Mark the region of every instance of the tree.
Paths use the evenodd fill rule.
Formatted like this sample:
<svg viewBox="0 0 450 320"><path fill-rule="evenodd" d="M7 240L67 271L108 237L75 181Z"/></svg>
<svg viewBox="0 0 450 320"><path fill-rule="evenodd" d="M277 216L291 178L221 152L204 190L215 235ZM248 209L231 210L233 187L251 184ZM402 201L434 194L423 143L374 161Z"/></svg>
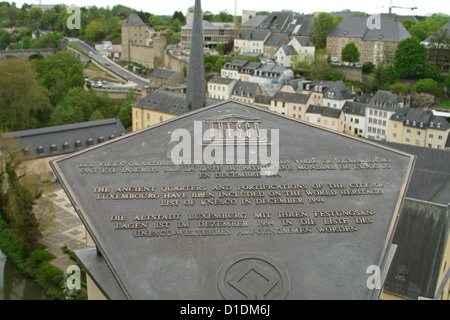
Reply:
<svg viewBox="0 0 450 320"><path fill-rule="evenodd" d="M219 12L219 18L220 22L233 22L234 19L232 15L230 14L229 14L228 10L223 10Z"/></svg>
<svg viewBox="0 0 450 320"><path fill-rule="evenodd" d="M350 62L352 63L359 62L360 54L357 47L356 46L353 42L350 42L343 48L342 53L342 60L346 62Z"/></svg>
<svg viewBox="0 0 450 320"><path fill-rule="evenodd" d="M398 79L398 75L394 67L392 66L386 66L384 62L380 61L374 71L374 77L375 85L378 90L388 90L388 89L392 84L396 83Z"/></svg>
<svg viewBox="0 0 450 320"><path fill-rule="evenodd" d="M38 112L44 110L48 113L51 108L47 94L47 90L38 82L36 72L32 69L26 60L12 59L3 60L0 64L0 125L8 130L13 131L23 130L40 127L41 123L37 116Z"/></svg>
<svg viewBox="0 0 450 320"><path fill-rule="evenodd" d="M311 39L315 45L317 49L326 48L326 43L327 35L341 22L343 18L341 16L335 17L328 13L321 12L318 16L314 18L313 24L314 30Z"/></svg>
<svg viewBox="0 0 450 320"><path fill-rule="evenodd" d="M84 105L83 101L83 97L84 89L77 87L76 88L70 89L62 100L58 104L55 108L51 115L51 124L55 126L58 125L68 124L80 122L84 121L83 111L82 108Z"/></svg>
<svg viewBox="0 0 450 320"><path fill-rule="evenodd" d="M67 75L67 81L69 88L79 87L83 88L84 86L84 78L82 69L79 64L74 64L69 70L68 74Z"/></svg>
<svg viewBox="0 0 450 320"><path fill-rule="evenodd" d="M313 80L322 80L327 81L331 80L331 76L333 72L333 68L329 62L325 59L318 58L312 63L311 68L311 76Z"/></svg>
<svg viewBox="0 0 450 320"><path fill-rule="evenodd" d="M428 78L424 78L426 79L421 79L415 83L412 89L413 92L422 93L426 93L431 94L438 98L441 98L444 94L444 90L438 86L437 82L435 80Z"/></svg>
<svg viewBox="0 0 450 320"><path fill-rule="evenodd" d="M172 20L177 19L183 24L185 24L186 20L185 22L185 17L181 11L175 11L172 17Z"/></svg>
<svg viewBox="0 0 450 320"><path fill-rule="evenodd" d="M395 55L394 65L397 72L400 78L417 78L421 76L425 71L425 67L427 63L426 51L424 45L421 44L419 39L414 37L410 37L403 40L399 42Z"/></svg>
<svg viewBox="0 0 450 320"><path fill-rule="evenodd" d="M97 21L93 21L87 26L85 31L87 40L94 42L97 42L104 38L105 34L105 29L102 23L101 23Z"/></svg>
<svg viewBox="0 0 450 320"><path fill-rule="evenodd" d="M430 43L427 48L430 62L437 67L442 70L443 67L446 61L449 61L450 57L450 52L449 48L450 44L450 33L449 29L441 28L434 33L431 38Z"/></svg>
<svg viewBox="0 0 450 320"><path fill-rule="evenodd" d="M421 41L425 40L427 38L448 22L448 16L443 14L433 14L424 20L416 22L410 19L406 19L402 21L402 23L411 35L411 36L416 37Z"/></svg>
<svg viewBox="0 0 450 320"><path fill-rule="evenodd" d="M405 84L401 83L395 83L390 86L389 87L389 91L390 91L398 95L399 94L401 93L404 97L405 96L408 94L408 88Z"/></svg>
<svg viewBox="0 0 450 320"><path fill-rule="evenodd" d="M23 245L33 250L38 248L38 242L41 236L38 221L33 211L33 207L38 199L40 198L42 193L38 186L38 180L28 179L30 177L26 175L22 165L25 160L24 154L11 136L2 134L0 140L0 152L2 159L2 165L0 172L2 179L7 181L7 186L6 190L1 189L2 197L2 208L0 208L4 214L5 219L18 236Z"/></svg>

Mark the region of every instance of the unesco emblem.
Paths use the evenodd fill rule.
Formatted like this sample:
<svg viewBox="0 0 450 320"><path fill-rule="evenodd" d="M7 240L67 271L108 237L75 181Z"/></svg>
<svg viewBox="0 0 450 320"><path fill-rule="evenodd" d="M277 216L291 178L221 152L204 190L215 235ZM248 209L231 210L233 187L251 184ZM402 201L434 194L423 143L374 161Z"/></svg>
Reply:
<svg viewBox="0 0 450 320"><path fill-rule="evenodd" d="M251 254L244 254L235 257L228 261L221 267L218 278L218 285L220 293L225 300L282 300L286 298L289 290L289 281L286 273L277 261L265 255Z"/></svg>

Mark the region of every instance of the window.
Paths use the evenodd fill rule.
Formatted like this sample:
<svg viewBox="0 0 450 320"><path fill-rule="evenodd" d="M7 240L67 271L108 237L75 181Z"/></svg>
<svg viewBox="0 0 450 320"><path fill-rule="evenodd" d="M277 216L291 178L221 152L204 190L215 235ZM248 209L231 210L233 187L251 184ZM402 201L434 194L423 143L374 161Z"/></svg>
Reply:
<svg viewBox="0 0 450 320"><path fill-rule="evenodd" d="M438 138L438 140L443 140L443 136L441 135L439 135Z"/></svg>
<svg viewBox="0 0 450 320"><path fill-rule="evenodd" d="M433 138L433 134L429 134L429 138L432 139Z"/></svg>
<svg viewBox="0 0 450 320"><path fill-rule="evenodd" d="M355 119L355 124L359 124L359 119Z"/></svg>

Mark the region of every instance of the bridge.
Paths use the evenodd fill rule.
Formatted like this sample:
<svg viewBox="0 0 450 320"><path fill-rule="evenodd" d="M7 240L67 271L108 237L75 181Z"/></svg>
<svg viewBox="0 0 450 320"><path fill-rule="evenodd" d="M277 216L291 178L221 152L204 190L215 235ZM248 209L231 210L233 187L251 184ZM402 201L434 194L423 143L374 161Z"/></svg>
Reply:
<svg viewBox="0 0 450 320"><path fill-rule="evenodd" d="M36 56L45 58L59 50L57 49L48 48L44 49L38 49L16 50L11 50L3 51L5 50L0 51L0 61L10 56L23 59L27 59L33 56Z"/></svg>

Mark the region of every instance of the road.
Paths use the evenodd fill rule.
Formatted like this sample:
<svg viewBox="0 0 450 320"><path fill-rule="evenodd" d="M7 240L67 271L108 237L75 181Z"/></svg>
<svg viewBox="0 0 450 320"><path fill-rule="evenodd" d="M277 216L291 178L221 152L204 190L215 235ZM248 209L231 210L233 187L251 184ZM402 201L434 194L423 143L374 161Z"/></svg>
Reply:
<svg viewBox="0 0 450 320"><path fill-rule="evenodd" d="M88 54L91 59L95 61L111 72L132 83L138 88L142 88L150 85L149 81L140 77L134 73L128 70L113 62L101 53L97 51L83 41L75 38L67 38L67 40L73 43Z"/></svg>

